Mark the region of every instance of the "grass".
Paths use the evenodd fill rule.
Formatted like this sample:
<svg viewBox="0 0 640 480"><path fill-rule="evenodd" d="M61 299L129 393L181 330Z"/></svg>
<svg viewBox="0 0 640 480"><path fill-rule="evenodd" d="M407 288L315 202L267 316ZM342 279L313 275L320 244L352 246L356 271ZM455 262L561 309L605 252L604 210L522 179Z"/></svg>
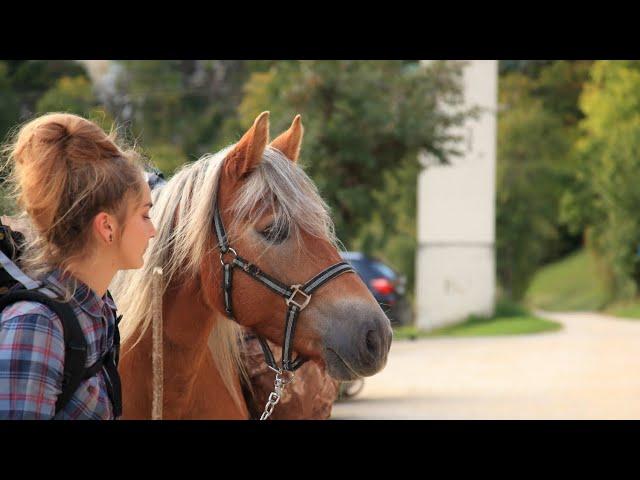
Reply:
<svg viewBox="0 0 640 480"><path fill-rule="evenodd" d="M630 301L618 302L614 303L606 308L605 313L619 317L634 319L640 319L640 299L636 299Z"/></svg>
<svg viewBox="0 0 640 480"><path fill-rule="evenodd" d="M585 250L581 250L544 267L537 272L525 296L525 304L532 307L553 311L574 311L579 310L588 311L599 310L605 307L610 299L604 283L598 274L594 260Z"/></svg>
<svg viewBox="0 0 640 480"><path fill-rule="evenodd" d="M503 302L499 302L493 317L488 318L471 315L465 322L454 325L442 327L428 332L419 329L415 326L400 327L394 330L394 339L412 339L447 336L460 337L489 336L529 334L562 329L561 324L536 317L520 306Z"/></svg>
<svg viewBox="0 0 640 480"><path fill-rule="evenodd" d="M612 303L605 286L597 272L593 258L583 249L560 260L544 267L537 272L526 294L524 303L531 307L554 311L599 311L614 316L633 319L640 319L640 299L617 301Z"/></svg>

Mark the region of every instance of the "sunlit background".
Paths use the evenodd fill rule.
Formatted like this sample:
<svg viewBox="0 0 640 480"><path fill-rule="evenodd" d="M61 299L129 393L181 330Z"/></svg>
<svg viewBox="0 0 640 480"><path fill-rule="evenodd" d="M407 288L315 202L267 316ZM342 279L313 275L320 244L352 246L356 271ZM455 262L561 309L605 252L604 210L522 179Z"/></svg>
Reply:
<svg viewBox="0 0 640 480"><path fill-rule="evenodd" d="M396 334L386 369L358 385L345 385L331 418L640 418L637 348L640 344L638 288L640 284L640 188L640 61L503 60L499 61L55 61L0 60L0 135L5 139L18 125L46 111L76 112L120 133L168 177L181 165L236 141L261 111L270 110L272 132L285 130L295 115L301 113L306 130L300 161L331 208L340 240L393 323ZM13 213L14 207L1 191L0 214Z"/></svg>

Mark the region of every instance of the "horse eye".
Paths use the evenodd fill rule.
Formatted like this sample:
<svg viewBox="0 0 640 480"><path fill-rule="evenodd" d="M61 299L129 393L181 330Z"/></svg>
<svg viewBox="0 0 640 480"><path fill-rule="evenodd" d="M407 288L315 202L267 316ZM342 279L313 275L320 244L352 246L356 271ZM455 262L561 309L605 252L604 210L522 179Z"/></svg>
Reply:
<svg viewBox="0 0 640 480"><path fill-rule="evenodd" d="M278 244L284 242L288 237L289 233L287 228L276 229L275 225L271 224L264 229L260 233L268 242Z"/></svg>

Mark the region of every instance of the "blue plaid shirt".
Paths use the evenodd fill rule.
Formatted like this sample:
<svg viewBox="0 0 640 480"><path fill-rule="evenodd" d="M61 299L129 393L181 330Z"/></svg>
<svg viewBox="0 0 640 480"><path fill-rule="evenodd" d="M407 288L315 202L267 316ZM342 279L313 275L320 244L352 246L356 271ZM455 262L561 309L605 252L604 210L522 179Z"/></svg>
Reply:
<svg viewBox="0 0 640 480"><path fill-rule="evenodd" d="M19 301L7 307L0 315L0 419L113 419L113 409L108 394L103 370L82 382L65 407L54 417L56 400L61 391L64 368L64 339L61 319L51 310L41 303L29 301ZM78 319L87 343L86 367L90 367L113 347L115 330L114 304L107 294L101 298L85 284L78 280L78 287L70 303ZM65 281L57 269L46 277L45 285L53 290Z"/></svg>

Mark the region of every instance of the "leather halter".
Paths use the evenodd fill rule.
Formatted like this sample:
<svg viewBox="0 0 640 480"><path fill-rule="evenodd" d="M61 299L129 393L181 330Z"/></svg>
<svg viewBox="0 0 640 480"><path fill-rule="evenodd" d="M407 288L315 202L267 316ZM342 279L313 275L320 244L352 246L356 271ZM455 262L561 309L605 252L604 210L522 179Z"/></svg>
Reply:
<svg viewBox="0 0 640 480"><path fill-rule="evenodd" d="M277 372L287 371L292 373L308 360L300 356L292 360L292 347L297 319L300 313L309 303L314 291L329 281L344 273L355 271L349 263L339 262L325 269L304 284L299 284L288 286L270 276L243 258L229 245L218 207L217 201L214 208L214 225L220 251L220 260L223 267L223 290L225 309L228 316L233 318L231 294L233 273L233 269L237 268L284 298L287 306L281 366L277 365L273 354L265 339L257 335L264 353L267 364L273 370ZM230 263L225 263L224 258L228 254L234 255Z"/></svg>

